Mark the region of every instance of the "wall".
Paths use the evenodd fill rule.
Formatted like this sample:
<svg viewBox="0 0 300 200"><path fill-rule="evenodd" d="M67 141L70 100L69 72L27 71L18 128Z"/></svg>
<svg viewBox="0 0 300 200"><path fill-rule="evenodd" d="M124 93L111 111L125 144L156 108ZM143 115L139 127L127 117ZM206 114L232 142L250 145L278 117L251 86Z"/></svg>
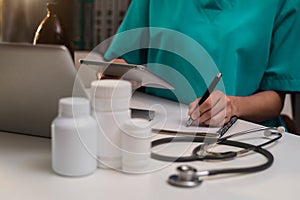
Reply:
<svg viewBox="0 0 300 200"><path fill-rule="evenodd" d="M2 41L2 0L0 0L0 41Z"/></svg>
<svg viewBox="0 0 300 200"><path fill-rule="evenodd" d="M34 33L37 27L40 22L46 15L46 4L47 0L2 0L2 40L10 42L27 42L31 43L33 41Z"/></svg>
<svg viewBox="0 0 300 200"><path fill-rule="evenodd" d="M2 21L2 37L3 41L14 42L33 42L34 33L42 19L46 16L46 3L49 1L54 1L58 2L58 11L60 20L65 28L66 35L74 42L75 50L91 50L101 42L111 36L115 33L126 12L128 6L131 0L0 0L3 4L2 9L3 20Z"/></svg>

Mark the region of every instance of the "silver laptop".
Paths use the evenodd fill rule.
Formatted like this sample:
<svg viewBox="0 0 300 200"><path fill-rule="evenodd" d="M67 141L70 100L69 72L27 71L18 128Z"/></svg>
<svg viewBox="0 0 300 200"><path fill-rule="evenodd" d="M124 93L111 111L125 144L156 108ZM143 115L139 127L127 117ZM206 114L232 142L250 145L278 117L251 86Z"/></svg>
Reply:
<svg viewBox="0 0 300 200"><path fill-rule="evenodd" d="M46 45L17 44L7 43L0 43L0 131L5 131L40 136L50 137L51 130L50 128L52 120L58 115L58 102L61 97L69 97L73 95L73 88L76 77L76 70L73 61L68 51L64 46ZM80 96L83 94L75 94L75 96Z"/></svg>

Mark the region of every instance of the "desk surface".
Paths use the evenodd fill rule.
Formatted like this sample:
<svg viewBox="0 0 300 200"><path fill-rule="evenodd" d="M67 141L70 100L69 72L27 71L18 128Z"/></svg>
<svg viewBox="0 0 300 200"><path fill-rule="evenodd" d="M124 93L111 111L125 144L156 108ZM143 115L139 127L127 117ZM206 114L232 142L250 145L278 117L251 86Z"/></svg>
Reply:
<svg viewBox="0 0 300 200"><path fill-rule="evenodd" d="M181 163L175 163L171 164L157 161L152 161L164 167L157 168L150 173L135 175L131 175L120 172L109 170L97 169L95 173L89 176L77 178L68 178L59 176L53 173L51 166L51 140L43 138L0 132L0 199L53 199L57 200L62 199L98 199L152 199L200 199L257 199L299 199L300 161L300 138L291 134L285 133L282 139L277 144L267 147L273 155L275 160L273 165L268 169L258 173L243 175L234 175L223 177L212 177L208 178L198 187L190 189L183 189L171 186L166 183L168 176L175 172L176 167ZM258 155L251 155L231 161L221 162L196 162L190 163L198 169L208 169L220 167L228 167L246 165L264 162L263 158ZM232 128L231 132L257 127L257 125L247 122L239 120L236 125Z"/></svg>

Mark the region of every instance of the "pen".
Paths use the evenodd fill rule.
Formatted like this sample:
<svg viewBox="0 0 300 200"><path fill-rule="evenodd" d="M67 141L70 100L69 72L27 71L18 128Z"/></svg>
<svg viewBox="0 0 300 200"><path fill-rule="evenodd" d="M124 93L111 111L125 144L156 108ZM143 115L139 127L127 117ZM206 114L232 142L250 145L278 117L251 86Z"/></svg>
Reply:
<svg viewBox="0 0 300 200"><path fill-rule="evenodd" d="M195 110L208 98L210 94L214 89L219 81L222 75L221 73L218 73L213 80L207 89L202 97L198 103L197 108L196 106ZM190 117L187 122L186 125L187 127L191 125L194 120L193 120L190 115Z"/></svg>
<svg viewBox="0 0 300 200"><path fill-rule="evenodd" d="M221 128L216 132L219 133L220 136L218 137L220 138L227 132L229 128L231 128L236 121L237 121L238 117L234 115L235 116L232 116L230 120Z"/></svg>

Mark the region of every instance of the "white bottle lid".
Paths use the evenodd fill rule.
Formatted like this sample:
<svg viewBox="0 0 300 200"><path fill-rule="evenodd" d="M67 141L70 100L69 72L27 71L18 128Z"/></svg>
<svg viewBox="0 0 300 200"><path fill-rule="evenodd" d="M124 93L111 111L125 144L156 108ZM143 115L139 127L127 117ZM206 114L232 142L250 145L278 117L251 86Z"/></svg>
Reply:
<svg viewBox="0 0 300 200"><path fill-rule="evenodd" d="M91 85L91 107L98 111L105 111L103 112L111 111L120 110L129 108L129 103L131 96L132 87L130 82L128 81L122 80L118 80L104 79L106 80L101 80L93 81Z"/></svg>
<svg viewBox="0 0 300 200"><path fill-rule="evenodd" d="M135 118L124 121L124 122L121 127L121 130L130 136L141 139L150 138L151 134L151 128L152 122L148 120L140 118Z"/></svg>
<svg viewBox="0 0 300 200"><path fill-rule="evenodd" d="M93 81L91 85L92 87L92 97L99 98L130 98L131 96L131 91L132 89L130 81L120 80L104 79L106 80L101 80Z"/></svg>
<svg viewBox="0 0 300 200"><path fill-rule="evenodd" d="M81 116L85 116L90 115L90 104L88 99L79 97L69 97L65 98L61 98L59 101L59 115L61 116L68 117Z"/></svg>

